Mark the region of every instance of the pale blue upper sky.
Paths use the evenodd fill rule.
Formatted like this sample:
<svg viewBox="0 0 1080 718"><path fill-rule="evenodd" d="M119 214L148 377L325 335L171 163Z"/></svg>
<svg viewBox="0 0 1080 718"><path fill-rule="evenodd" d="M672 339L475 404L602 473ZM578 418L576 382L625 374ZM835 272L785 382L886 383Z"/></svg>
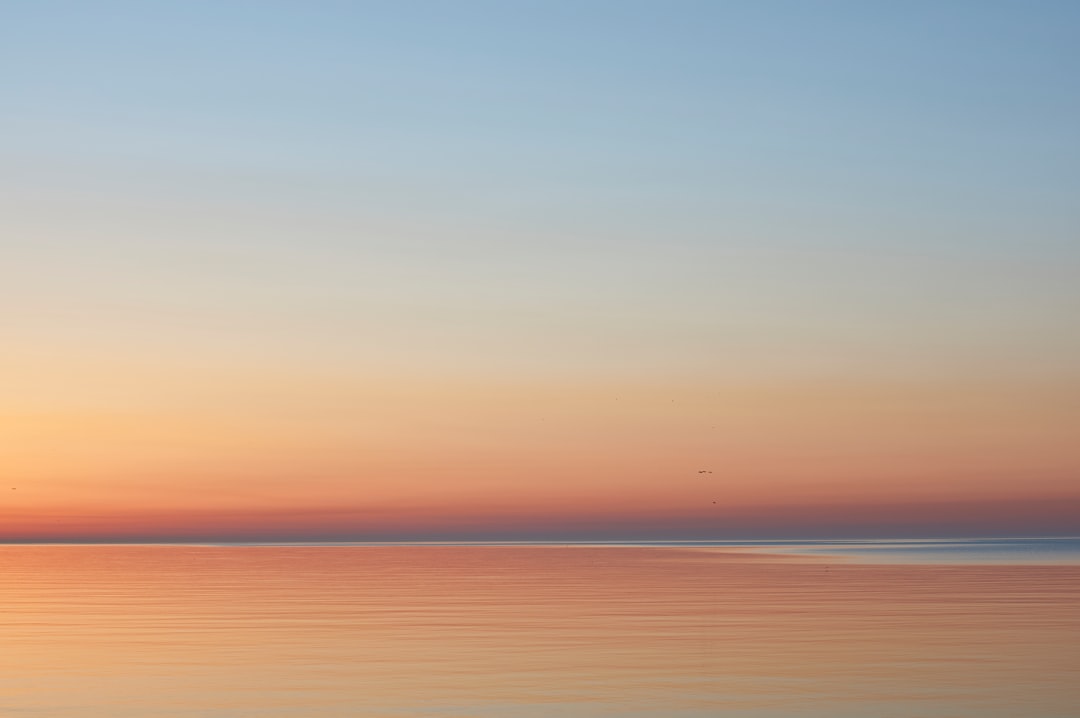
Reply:
<svg viewBox="0 0 1080 718"><path fill-rule="evenodd" d="M1066 372L1079 358L1074 328L1080 220L1080 5L1073 2L704 2L118 1L7 0L0 9L3 112L1 140L9 305L24 308L11 324L28 340L139 346L155 335L181 346L226 347L243 324L271 347L351 357L348 337L360 333L399 357L435 351L446 361L604 367L631 354L641 371L707 370L718 362L867 368L895 362L938 367L997 361Z"/></svg>

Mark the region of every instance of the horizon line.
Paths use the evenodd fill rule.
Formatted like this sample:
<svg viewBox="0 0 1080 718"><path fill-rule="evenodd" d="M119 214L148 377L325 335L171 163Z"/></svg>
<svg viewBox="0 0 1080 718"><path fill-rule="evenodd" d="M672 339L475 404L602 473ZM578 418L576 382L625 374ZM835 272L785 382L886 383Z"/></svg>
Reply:
<svg viewBox="0 0 1080 718"><path fill-rule="evenodd" d="M845 544L876 542L907 543L1001 541L1013 541L1080 540L1080 535L996 536L959 536L927 536L921 537L797 538L715 539L447 539L341 540L216 540L212 539L190 540L134 540L130 541L102 540L73 541L69 540L0 540L0 546L64 545L71 546L322 546L456 546L571 545L614 546L712 545L738 547L766 544L791 545L814 543Z"/></svg>

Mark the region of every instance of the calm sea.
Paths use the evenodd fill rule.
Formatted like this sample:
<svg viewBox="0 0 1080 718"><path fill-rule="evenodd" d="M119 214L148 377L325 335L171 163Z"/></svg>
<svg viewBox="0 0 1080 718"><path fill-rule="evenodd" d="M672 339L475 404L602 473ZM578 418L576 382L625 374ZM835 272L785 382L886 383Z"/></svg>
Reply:
<svg viewBox="0 0 1080 718"><path fill-rule="evenodd" d="M455 717L844 718L1076 718L1080 713L1080 553L1075 540L1033 542L761 543L752 547L711 544L571 546L539 545L247 546L0 546L0 716L34 718Z"/></svg>

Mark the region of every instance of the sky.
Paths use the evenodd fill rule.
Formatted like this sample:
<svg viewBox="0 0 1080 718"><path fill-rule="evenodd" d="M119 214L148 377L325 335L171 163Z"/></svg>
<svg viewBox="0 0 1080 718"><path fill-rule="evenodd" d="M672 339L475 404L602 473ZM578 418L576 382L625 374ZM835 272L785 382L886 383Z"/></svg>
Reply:
<svg viewBox="0 0 1080 718"><path fill-rule="evenodd" d="M1080 535L1080 85L1080 4L1054 1L857 1L359 0L5 0L0 18L0 541L810 538L814 537Z"/></svg>

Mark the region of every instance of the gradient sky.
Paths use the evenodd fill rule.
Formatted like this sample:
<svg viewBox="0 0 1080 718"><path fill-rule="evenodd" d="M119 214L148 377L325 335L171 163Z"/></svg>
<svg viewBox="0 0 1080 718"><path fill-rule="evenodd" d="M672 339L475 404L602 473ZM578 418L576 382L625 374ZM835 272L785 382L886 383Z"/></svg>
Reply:
<svg viewBox="0 0 1080 718"><path fill-rule="evenodd" d="M0 5L0 466L0 540L805 537L1080 534L1080 5L1074 2L493 1L7 0Z"/></svg>

